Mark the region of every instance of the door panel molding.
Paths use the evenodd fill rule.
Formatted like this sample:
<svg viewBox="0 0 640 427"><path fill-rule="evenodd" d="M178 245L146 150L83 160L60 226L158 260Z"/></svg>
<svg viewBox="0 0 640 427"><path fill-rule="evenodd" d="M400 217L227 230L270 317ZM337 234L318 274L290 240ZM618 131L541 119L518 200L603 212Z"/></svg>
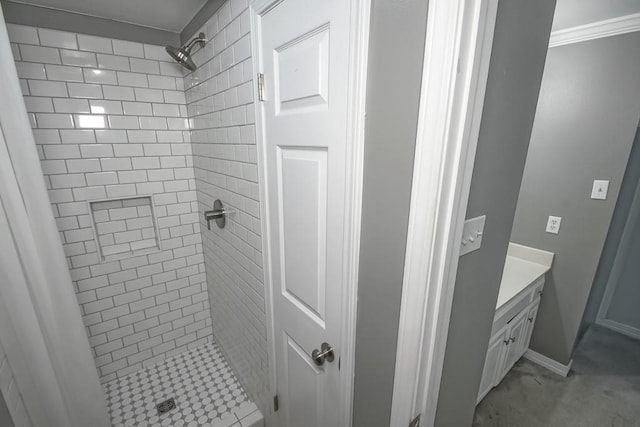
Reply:
<svg viewBox="0 0 640 427"><path fill-rule="evenodd" d="M275 95L276 115L285 114L292 114L327 109L329 101L328 96L328 89L329 51L328 43L330 32L330 24L326 23L275 49L277 57L273 59L276 66L276 74L274 78L276 86L274 91ZM317 72L315 81L310 81L301 93L292 93L282 92L281 80L296 78L300 69L311 67L315 67ZM293 56L292 51L297 51L306 50L302 63L293 59L289 60L289 56Z"/></svg>

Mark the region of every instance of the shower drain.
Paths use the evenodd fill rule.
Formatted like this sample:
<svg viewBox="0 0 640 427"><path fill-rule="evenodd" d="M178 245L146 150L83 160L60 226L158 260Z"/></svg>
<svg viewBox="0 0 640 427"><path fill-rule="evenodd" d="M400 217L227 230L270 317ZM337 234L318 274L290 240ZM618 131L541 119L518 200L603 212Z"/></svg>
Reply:
<svg viewBox="0 0 640 427"><path fill-rule="evenodd" d="M163 401L157 404L156 407L159 415L164 414L174 409L176 406L174 398L170 398L168 399Z"/></svg>

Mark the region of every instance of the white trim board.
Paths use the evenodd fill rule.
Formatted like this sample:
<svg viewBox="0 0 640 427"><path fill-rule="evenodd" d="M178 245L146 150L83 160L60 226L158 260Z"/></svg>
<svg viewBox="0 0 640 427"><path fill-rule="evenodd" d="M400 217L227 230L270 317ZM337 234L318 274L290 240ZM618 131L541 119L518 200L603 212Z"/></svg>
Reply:
<svg viewBox="0 0 640 427"><path fill-rule="evenodd" d="M362 210L365 130L366 95L368 52L370 30L371 0L357 0L352 2L349 64L348 125L348 139L352 141L351 149L347 154L347 183L345 197L348 209L345 213L345 228L344 251L346 259L343 271L343 281L345 285L342 298L347 304L343 310L341 322L344 331L341 344L343 351L341 367L347 374L342 376L340 387L340 400L347 403L341 408L339 417L340 425L347 427L352 426L355 371L355 360L357 313L357 301Z"/></svg>
<svg viewBox="0 0 640 427"><path fill-rule="evenodd" d="M404 274L392 406L391 427L404 427L417 416L421 417L420 425L430 426L434 424L460 249L460 243L470 188L488 74L498 0L430 0L429 6L420 104Z"/></svg>
<svg viewBox="0 0 640 427"><path fill-rule="evenodd" d="M586 41L640 31L640 13L628 15L614 18L556 31L552 32L549 43L549 48L556 47Z"/></svg>
<svg viewBox="0 0 640 427"><path fill-rule="evenodd" d="M0 286L0 309L3 313L0 325L0 340L12 339L11 345L3 345L23 397L25 406L34 426L110 426L106 402L90 347L46 188L37 151L19 83L3 16L0 9L0 94L0 128L4 139L0 138L0 203L5 219L0 219L0 228L12 238L3 238L0 248L0 271L11 258L3 256L5 251L15 261L8 264L14 276L0 273L3 280Z"/></svg>
<svg viewBox="0 0 640 427"><path fill-rule="evenodd" d="M0 238L2 242L0 249L0 274L3 280L0 290L0 339L13 374L16 388L22 396L26 412L33 425L37 427L45 426L49 423L53 425L71 425L70 419L47 347L45 335L40 326L37 311L30 296L29 289L31 284L25 272L30 269L39 270L31 264L23 266L18 247L18 241L29 240L27 235L28 225L24 207L20 201L19 185L13 173L13 166L5 142L2 124L0 122ZM26 256L33 256L37 264L37 257L31 252Z"/></svg>
<svg viewBox="0 0 640 427"><path fill-rule="evenodd" d="M596 324L635 339L640 339L640 329L627 325L618 322L613 320L601 318L596 320Z"/></svg>
<svg viewBox="0 0 640 427"><path fill-rule="evenodd" d="M275 356L276 352L274 334L275 327L273 321L273 287L271 281L271 268L270 237L269 228L265 226L269 220L267 202L267 189L265 165L266 157L263 147L265 137L261 106L259 100L259 93L257 75L261 70L259 66L262 62L259 48L261 44L260 31L260 15L265 13L278 3L268 0L254 0L249 3L251 50L253 69L253 92L256 133L257 163L259 182L258 188L259 192L262 241L263 267L263 275L265 294L265 312L267 325L267 363L269 374L269 387L271 395L275 396L277 392L276 383ZM274 407L270 407L270 411L263 413L266 420L270 421Z"/></svg>
<svg viewBox="0 0 640 427"><path fill-rule="evenodd" d="M526 359L534 363L547 369L552 372L564 377L566 377L570 371L573 363L573 359L570 360L569 364L565 365L530 349L528 349L523 356Z"/></svg>

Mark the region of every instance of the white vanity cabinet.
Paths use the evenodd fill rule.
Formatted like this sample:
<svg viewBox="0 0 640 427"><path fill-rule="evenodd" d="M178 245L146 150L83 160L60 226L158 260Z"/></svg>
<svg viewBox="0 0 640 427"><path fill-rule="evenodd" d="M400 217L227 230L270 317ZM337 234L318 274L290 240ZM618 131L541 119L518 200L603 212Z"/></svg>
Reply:
<svg viewBox="0 0 640 427"><path fill-rule="evenodd" d="M519 294L496 311L491 336L483 370L477 401L480 402L489 391L500 383L504 377L514 365L524 354L528 348L535 323L544 281L544 276L528 286Z"/></svg>
<svg viewBox="0 0 640 427"><path fill-rule="evenodd" d="M544 277L542 277L496 312L490 341L483 370L477 401L478 402L495 386L499 384L504 377L514 365L524 354L528 348L533 330L540 301L540 293L544 284Z"/></svg>

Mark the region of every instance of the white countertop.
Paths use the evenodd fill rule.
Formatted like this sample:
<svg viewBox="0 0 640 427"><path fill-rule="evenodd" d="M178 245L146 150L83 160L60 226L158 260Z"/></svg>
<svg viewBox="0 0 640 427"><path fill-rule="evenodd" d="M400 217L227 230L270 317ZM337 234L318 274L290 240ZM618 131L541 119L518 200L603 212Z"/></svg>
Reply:
<svg viewBox="0 0 640 427"><path fill-rule="evenodd" d="M506 259L496 307L498 309L551 269L554 254L549 252L536 249L512 243L510 243L508 253Z"/></svg>

